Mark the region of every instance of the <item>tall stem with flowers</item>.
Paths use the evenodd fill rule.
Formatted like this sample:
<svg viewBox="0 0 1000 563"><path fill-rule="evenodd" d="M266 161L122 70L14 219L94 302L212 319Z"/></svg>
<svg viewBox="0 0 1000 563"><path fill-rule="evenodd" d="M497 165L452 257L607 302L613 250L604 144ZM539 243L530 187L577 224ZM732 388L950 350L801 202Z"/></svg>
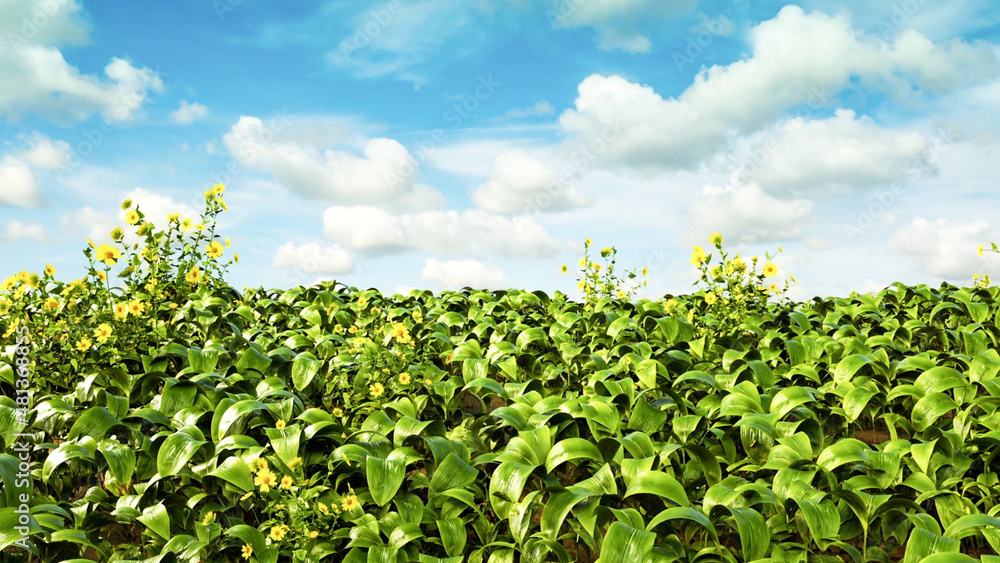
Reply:
<svg viewBox="0 0 1000 563"><path fill-rule="evenodd" d="M605 298L630 299L634 296L639 286L634 280L639 276L635 269L629 270L624 270L624 278L615 273L617 258L617 251L614 246L602 248L599 253L605 264L591 260L590 249L593 240L586 238L584 248L584 254L579 263L578 282L577 288L583 292L585 309L592 311L600 300ZM646 287L647 283L645 278L648 274L648 268L643 268L641 275L643 277L642 286ZM569 269L565 264L561 266L561 273L567 273Z"/></svg>

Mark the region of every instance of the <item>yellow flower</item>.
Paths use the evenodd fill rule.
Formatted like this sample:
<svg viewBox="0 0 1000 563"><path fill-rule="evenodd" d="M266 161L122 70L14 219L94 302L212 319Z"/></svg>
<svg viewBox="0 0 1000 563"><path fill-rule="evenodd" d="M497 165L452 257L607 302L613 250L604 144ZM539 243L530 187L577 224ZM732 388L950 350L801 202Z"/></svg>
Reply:
<svg viewBox="0 0 1000 563"><path fill-rule="evenodd" d="M588 246L592 245L592 241L588 236L585 241L585 245Z"/></svg>
<svg viewBox="0 0 1000 563"><path fill-rule="evenodd" d="M125 214L125 221L130 225L134 225L138 223L140 219L139 213L135 210L128 210Z"/></svg>
<svg viewBox="0 0 1000 563"><path fill-rule="evenodd" d="M200 282L202 278L202 274L198 266L194 266L186 275L185 278L187 282L192 284L196 284Z"/></svg>
<svg viewBox="0 0 1000 563"><path fill-rule="evenodd" d="M383 385L379 382L375 382L374 384L370 385L370 392L373 398L377 398L384 394L385 390Z"/></svg>
<svg viewBox="0 0 1000 563"><path fill-rule="evenodd" d="M97 271L97 276L102 282L107 281L107 274L103 271Z"/></svg>
<svg viewBox="0 0 1000 563"><path fill-rule="evenodd" d="M778 293L778 288L777 284L771 283L768 288L770 292L774 293Z"/></svg>
<svg viewBox="0 0 1000 563"><path fill-rule="evenodd" d="M43 307L47 309L58 309L59 305L58 301L54 297L50 297L45 300Z"/></svg>
<svg viewBox="0 0 1000 563"><path fill-rule="evenodd" d="M592 262L591 264L594 269L599 271L602 267L601 265L595 262Z"/></svg>
<svg viewBox="0 0 1000 563"><path fill-rule="evenodd" d="M179 217L180 217L179 213L174 213L168 214L167 217L168 222L174 223L179 222Z"/></svg>
<svg viewBox="0 0 1000 563"><path fill-rule="evenodd" d="M216 514L212 511L208 511L205 515L201 523L203 526L207 526L216 520Z"/></svg>
<svg viewBox="0 0 1000 563"><path fill-rule="evenodd" d="M226 187L221 183L217 183L219 184L214 185L211 191L216 195L221 194L225 191Z"/></svg>
<svg viewBox="0 0 1000 563"><path fill-rule="evenodd" d="M772 277L776 275L778 271L777 266L772 263L767 263L763 268L763 273L765 277Z"/></svg>
<svg viewBox="0 0 1000 563"><path fill-rule="evenodd" d="M237 264L239 264L240 260L239 258L239 254L238 253L234 253L234 259Z"/></svg>
<svg viewBox="0 0 1000 563"><path fill-rule="evenodd" d="M565 264L563 264L560 269L561 271L561 273L567 273L568 269L567 265Z"/></svg>
<svg viewBox="0 0 1000 563"><path fill-rule="evenodd" d="M114 315L116 319L120 320L124 320L127 316L129 312L128 304L123 302L115 304L114 309Z"/></svg>
<svg viewBox="0 0 1000 563"><path fill-rule="evenodd" d="M15 287L17 283L17 277L11 276L4 280L0 286L0 290L9 291Z"/></svg>
<svg viewBox="0 0 1000 563"><path fill-rule="evenodd" d="M579 263L579 267L581 267L581 268L586 266L586 258L581 258L581 259Z"/></svg>
<svg viewBox="0 0 1000 563"><path fill-rule="evenodd" d="M621 290L618 290L617 293L617 297L620 299L622 299L626 296L625 291Z"/></svg>
<svg viewBox="0 0 1000 563"><path fill-rule="evenodd" d="M86 337L82 337L76 344L76 348L78 351L85 352L89 350L92 346L92 342L90 338Z"/></svg>
<svg viewBox="0 0 1000 563"><path fill-rule="evenodd" d="M648 267L644 267L642 270L642 274L643 276L647 276L648 274Z"/></svg>
<svg viewBox="0 0 1000 563"><path fill-rule="evenodd" d="M319 532L315 530L309 532L309 536L311 539L315 539L319 536Z"/></svg>
<svg viewBox="0 0 1000 563"><path fill-rule="evenodd" d="M286 426L286 421L282 419L279 419L275 424L275 428L280 430L285 428Z"/></svg>
<svg viewBox="0 0 1000 563"><path fill-rule="evenodd" d="M600 253L603 258L606 258L610 256L612 252L612 250L610 247L606 247L602 249Z"/></svg>
<svg viewBox="0 0 1000 563"><path fill-rule="evenodd" d="M281 478L281 488L287 490L291 489L294 484L294 479L290 476L286 475Z"/></svg>
<svg viewBox="0 0 1000 563"><path fill-rule="evenodd" d="M225 247L228 248L226 249L231 248L231 242L229 237L226 237L225 242Z"/></svg>
<svg viewBox="0 0 1000 563"><path fill-rule="evenodd" d="M44 270L46 275L50 276L50 277L55 275L56 271L56 269L50 264L49 264L45 266Z"/></svg>
<svg viewBox="0 0 1000 563"><path fill-rule="evenodd" d="M390 333L393 338L403 344L409 343L410 339L410 335L407 327L400 323L394 323L391 328Z"/></svg>
<svg viewBox="0 0 1000 563"><path fill-rule="evenodd" d="M121 203L121 208L122 210L126 210L130 209L133 203L134 202L130 199L126 199Z"/></svg>
<svg viewBox="0 0 1000 563"><path fill-rule="evenodd" d="M714 292L709 292L705 295L704 299L706 303L710 305L714 304L717 300L717 297Z"/></svg>
<svg viewBox="0 0 1000 563"><path fill-rule="evenodd" d="M137 300L133 300L128 303L128 308L130 313L134 315L138 315L142 313L145 309L145 304Z"/></svg>
<svg viewBox="0 0 1000 563"><path fill-rule="evenodd" d="M706 255L702 247L698 246L694 246L694 251L691 256L690 261L692 265L699 265L706 259Z"/></svg>
<svg viewBox="0 0 1000 563"><path fill-rule="evenodd" d="M303 459L300 457L296 457L289 463L289 467L294 469L295 468L303 464Z"/></svg>
<svg viewBox="0 0 1000 563"><path fill-rule="evenodd" d="M253 549L249 544L244 544L242 550L241 557L249 561L253 553Z"/></svg>
<svg viewBox="0 0 1000 563"><path fill-rule="evenodd" d="M255 472L260 471L269 471L267 460L263 458L256 458L251 462L250 466L251 470Z"/></svg>
<svg viewBox="0 0 1000 563"><path fill-rule="evenodd" d="M980 244L978 246L978 254L979 256L983 256L983 246L984 245Z"/></svg>
<svg viewBox="0 0 1000 563"><path fill-rule="evenodd" d="M190 218L185 217L185 218L180 221L180 226L183 231L186 231L190 229L193 225L193 220Z"/></svg>
<svg viewBox="0 0 1000 563"><path fill-rule="evenodd" d="M110 266L115 264L122 254L118 249L107 244L103 244L95 250L96 256L98 261Z"/></svg>
<svg viewBox="0 0 1000 563"><path fill-rule="evenodd" d="M360 504L355 494L351 494L343 498L342 504L342 508L345 512L349 512L356 508L360 506Z"/></svg>
<svg viewBox="0 0 1000 563"><path fill-rule="evenodd" d="M199 223L199 224L194 225L194 229L197 231L201 232L202 231L205 229L204 225Z"/></svg>
<svg viewBox="0 0 1000 563"><path fill-rule="evenodd" d="M276 484L275 475L270 470L265 468L259 471L253 483L260 488L261 492L266 493L270 491L270 488Z"/></svg>
<svg viewBox="0 0 1000 563"><path fill-rule="evenodd" d="M585 286L585 281L583 280L579 280L577 285L578 289L583 290Z"/></svg>
<svg viewBox="0 0 1000 563"><path fill-rule="evenodd" d="M206 252L209 258L216 259L223 254L224 248L222 244L218 241L214 241L206 246Z"/></svg>
<svg viewBox="0 0 1000 563"><path fill-rule="evenodd" d="M411 377L409 373L405 372L404 372L399 375L399 380L400 384L404 385L408 385L411 381Z"/></svg>
<svg viewBox="0 0 1000 563"><path fill-rule="evenodd" d="M98 326L98 328L94 330L94 335L99 343L106 343L112 334L113 330L111 326L107 323L103 323Z"/></svg>
<svg viewBox="0 0 1000 563"><path fill-rule="evenodd" d="M429 378L426 378L424 381L425 385L432 385L433 381Z"/></svg>
<svg viewBox="0 0 1000 563"><path fill-rule="evenodd" d="M722 235L715 231L709 238L710 243L717 246L721 245L724 241Z"/></svg>
<svg viewBox="0 0 1000 563"><path fill-rule="evenodd" d="M271 539L277 541L281 541L285 537L286 531L284 525L281 525L272 527L269 534Z"/></svg>
<svg viewBox="0 0 1000 563"><path fill-rule="evenodd" d="M722 268L718 266L713 266L710 270L710 276L713 278L717 278L721 276L722 274Z"/></svg>

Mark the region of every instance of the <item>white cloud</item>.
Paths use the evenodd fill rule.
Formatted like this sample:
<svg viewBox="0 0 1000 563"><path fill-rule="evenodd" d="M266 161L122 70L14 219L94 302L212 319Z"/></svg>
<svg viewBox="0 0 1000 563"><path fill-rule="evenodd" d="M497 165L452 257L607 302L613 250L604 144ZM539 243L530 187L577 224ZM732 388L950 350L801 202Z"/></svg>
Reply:
<svg viewBox="0 0 1000 563"><path fill-rule="evenodd" d="M13 243L23 239L33 239L39 242L47 242L49 239L45 227L38 223L25 224L18 220L12 219L7 222L6 228L6 232L0 235L0 240L9 243Z"/></svg>
<svg viewBox="0 0 1000 563"><path fill-rule="evenodd" d="M523 258L551 257L558 252L559 246L537 222L527 217L506 218L477 210L453 211L427 211L396 215L375 207L365 206L331 207L324 212L324 232L328 238L352 250L370 255L393 254L416 250L454 254L467 253L492 253Z"/></svg>
<svg viewBox="0 0 1000 563"><path fill-rule="evenodd" d="M869 88L879 89L899 98L908 98L927 90L938 93L977 82L996 74L997 59L987 46L969 44L958 40L937 46L912 29L899 34L891 44L853 29L846 15L832 17L816 12L808 15L795 5L784 7L775 18L758 24L749 34L753 52L751 57L723 66L717 65L702 71L691 86L676 98L664 99L650 87L634 83L619 76L591 75L581 82L574 109L565 110L559 120L562 127L584 145L601 138L608 143L601 157L608 162L648 168L693 167L723 148L729 134L756 132L795 106L825 107L834 103L836 94L848 87L853 76Z"/></svg>
<svg viewBox="0 0 1000 563"><path fill-rule="evenodd" d="M898 228L888 242L889 249L911 256L916 260L925 273L953 280L961 279L970 280L973 273L983 270L983 259L976 254L977 244L990 240L990 225L983 221L954 221L946 219L940 219L934 222L918 217L909 224Z"/></svg>
<svg viewBox="0 0 1000 563"><path fill-rule="evenodd" d="M0 204L18 207L39 207L45 202L41 182L34 172L33 168L54 170L64 163L68 157L70 148L68 144L62 141L54 141L36 132L28 140L29 144L28 148L5 155L0 160Z"/></svg>
<svg viewBox="0 0 1000 563"><path fill-rule="evenodd" d="M501 119L519 119L527 117L531 117L549 115L555 114L555 107L546 100L542 100L529 107L511 109L504 113Z"/></svg>
<svg viewBox="0 0 1000 563"><path fill-rule="evenodd" d="M523 151L513 151L498 155L495 160L491 177L489 181L477 187L472 196L473 202L483 210L493 213L508 215L522 214L534 209L546 212L566 211L589 205L593 201L573 186L567 186L560 182L558 175L542 162L532 157Z"/></svg>
<svg viewBox="0 0 1000 563"><path fill-rule="evenodd" d="M466 0L411 0L406 2L388 2L373 10L361 10L352 18L350 31L327 56L327 62L334 68L346 71L358 78L392 77L413 83L417 90L428 80L419 67L446 48L451 56L470 50L471 45L482 39L476 25L480 9Z"/></svg>
<svg viewBox="0 0 1000 563"><path fill-rule="evenodd" d="M585 27L592 27L597 31L599 47L606 50L621 50L632 53L644 53L650 50L652 43L643 29L645 23L655 22L689 13L697 6L699 0L680 0L669 2L658 0L596 0L578 1L552 0L550 9L546 13L552 27L566 29Z"/></svg>
<svg viewBox="0 0 1000 563"><path fill-rule="evenodd" d="M87 206L77 210L65 213L62 219L63 227L72 231L85 229L87 238L91 239L95 244L111 243L110 232L117 226L122 226L121 222L106 214Z"/></svg>
<svg viewBox="0 0 1000 563"><path fill-rule="evenodd" d="M272 267L301 271L308 274L336 275L349 273L354 270L354 264L352 258L348 252L339 246L322 245L316 242L297 246L293 242L289 242L277 249L272 261Z"/></svg>
<svg viewBox="0 0 1000 563"><path fill-rule="evenodd" d="M453 260L443 262L435 258L427 259L421 273L421 279L442 286L447 289L458 289L464 287L471 287L477 289L499 289L507 286L507 278L500 268L490 268L475 260Z"/></svg>
<svg viewBox="0 0 1000 563"><path fill-rule="evenodd" d="M346 152L321 148L314 143L276 137L275 127L267 126L258 117L242 116L223 138L224 145L239 163L252 169L265 171L293 191L305 197L329 200L340 203L383 203L404 195L412 189L419 166L408 150L395 140L384 138L371 139L366 143L360 156Z"/></svg>
<svg viewBox="0 0 1000 563"><path fill-rule="evenodd" d="M0 113L15 117L28 113L37 113L59 122L73 122L82 120L99 111L107 121L131 121L149 97L149 93L163 91L163 82L155 71L134 66L124 59L114 58L104 67L105 80L93 75L83 74L65 60L59 48L64 45L77 46L86 44L89 37L89 27L82 14L82 5L76 0L53 1L49 0L10 0L0 5L0 36L10 48L0 49Z"/></svg>
<svg viewBox="0 0 1000 563"><path fill-rule="evenodd" d="M821 191L844 191L866 189L903 180L906 174L924 171L929 165L920 157L928 146L927 140L917 132L898 132L878 127L870 117L857 118L854 111L839 109L832 118L817 120L806 120L795 118L785 121L772 130L755 137L760 137L747 160L747 168L758 167L749 177L772 192L778 191L803 193Z"/></svg>
<svg viewBox="0 0 1000 563"><path fill-rule="evenodd" d="M189 103L185 100L181 100L180 107L176 110L170 113L170 117L173 122L179 124L189 124L206 117L210 114L207 106L196 102Z"/></svg>
<svg viewBox="0 0 1000 563"><path fill-rule="evenodd" d="M713 185L703 186L701 196L695 205L694 218L700 235L706 236L715 231L721 232L728 239L748 243L799 239L812 206L809 200L781 200L767 194L755 182L744 185L720 187Z"/></svg>
<svg viewBox="0 0 1000 563"><path fill-rule="evenodd" d="M141 187L137 187L127 193L125 198L132 199L145 216L148 221L152 222L160 228L165 228L167 215L174 213L179 213L181 217L189 217L195 220L199 215L199 211L189 204L175 202L171 197L158 194ZM119 215L120 220L124 220L124 210Z"/></svg>

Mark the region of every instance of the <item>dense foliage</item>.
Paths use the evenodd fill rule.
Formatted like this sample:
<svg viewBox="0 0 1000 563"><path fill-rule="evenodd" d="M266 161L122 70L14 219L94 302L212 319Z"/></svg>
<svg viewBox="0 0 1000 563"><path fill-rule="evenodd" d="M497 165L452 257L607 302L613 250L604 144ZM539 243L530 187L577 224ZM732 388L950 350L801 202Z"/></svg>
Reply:
<svg viewBox="0 0 1000 563"><path fill-rule="evenodd" d="M102 265L76 284L24 273L5 286L0 329L9 345L0 363L0 436L6 453L0 454L0 543L8 560L503 562L526 561L933 561L1000 560L1000 477L1000 358L997 287L893 286L879 293L795 303L763 300L772 271L753 272L737 257L713 272L701 251L707 287L691 295L628 302L601 286L585 304L539 292L470 290L390 296L331 283L282 291L234 290L221 281L223 245L214 231L214 217L224 206L219 188L206 194L204 229L185 229L178 217L162 232L139 216L134 223L149 251L121 255L96 246L87 253ZM23 442L30 435L30 552L18 548L19 460L11 445ZM122 289L107 283L110 265L127 266ZM30 408L17 410L23 378L32 392ZM587 260L582 283L604 283ZM717 305L746 297L743 307Z"/></svg>

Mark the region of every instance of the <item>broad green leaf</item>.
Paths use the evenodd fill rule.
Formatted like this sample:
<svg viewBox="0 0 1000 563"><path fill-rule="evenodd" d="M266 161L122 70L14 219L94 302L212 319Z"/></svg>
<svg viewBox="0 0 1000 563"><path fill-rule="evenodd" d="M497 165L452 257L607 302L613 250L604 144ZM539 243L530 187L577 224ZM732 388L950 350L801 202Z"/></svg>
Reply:
<svg viewBox="0 0 1000 563"><path fill-rule="evenodd" d="M674 504L686 507L690 505L685 489L675 478L661 471L646 471L636 476L627 486L625 498L637 494L650 494L658 496Z"/></svg>
<svg viewBox="0 0 1000 563"><path fill-rule="evenodd" d="M647 561L656 541L656 534L634 528L617 521L611 524L603 543L600 557L597 563L634 563Z"/></svg>
<svg viewBox="0 0 1000 563"><path fill-rule="evenodd" d="M580 438L567 438L556 443L549 452L545 466L547 471L550 473L563 462L580 459L587 459L601 463L603 460L599 449L590 441Z"/></svg>
<svg viewBox="0 0 1000 563"><path fill-rule="evenodd" d="M199 449L208 442L200 440L184 432L179 431L167 437L161 446L157 456L157 470L161 477L176 475L190 460Z"/></svg>
<svg viewBox="0 0 1000 563"><path fill-rule="evenodd" d="M369 455L365 465L368 484L373 501L380 506L385 506L397 493L405 477L405 459L383 459Z"/></svg>

